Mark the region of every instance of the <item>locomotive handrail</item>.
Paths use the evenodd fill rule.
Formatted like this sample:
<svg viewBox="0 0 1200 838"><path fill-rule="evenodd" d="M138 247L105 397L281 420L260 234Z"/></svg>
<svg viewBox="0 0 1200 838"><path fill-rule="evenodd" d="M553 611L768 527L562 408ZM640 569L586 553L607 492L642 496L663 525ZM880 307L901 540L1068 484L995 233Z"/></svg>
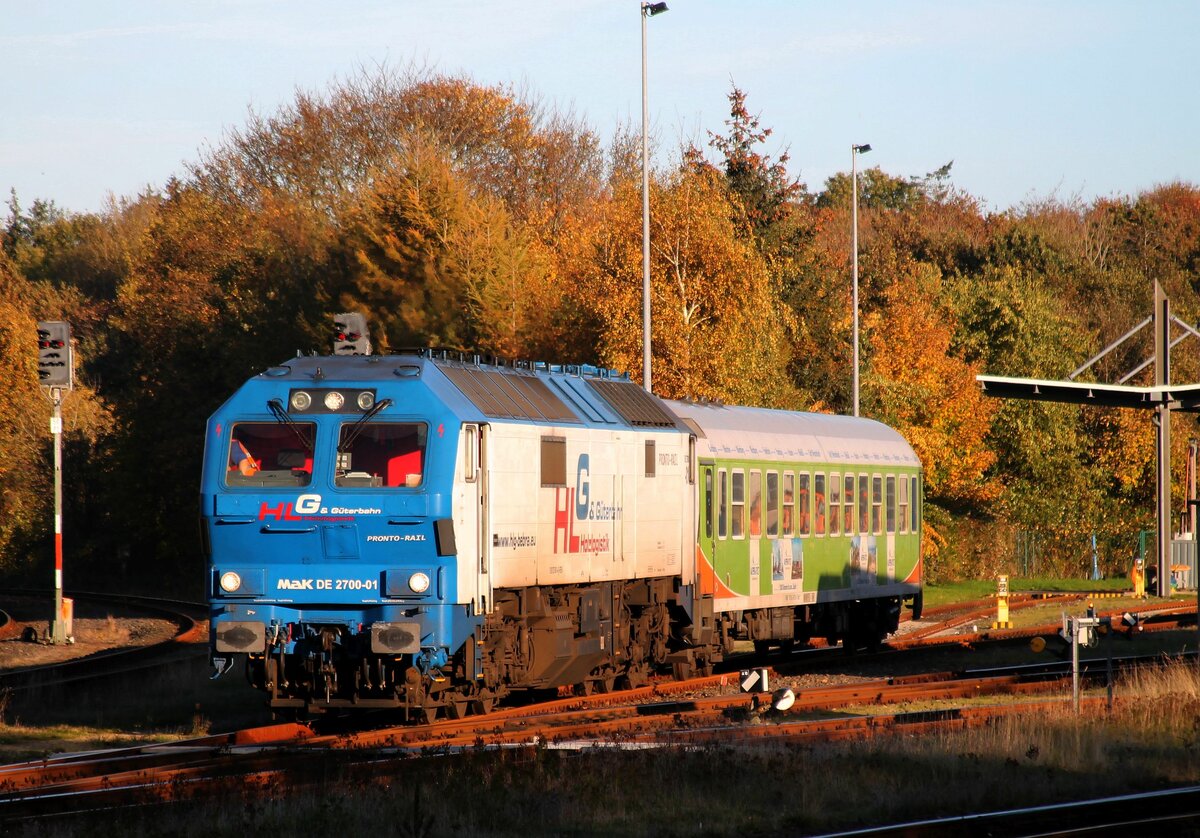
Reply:
<svg viewBox="0 0 1200 838"><path fill-rule="evenodd" d="M264 524L259 531L265 534L286 534L309 533L316 532L317 527L313 525L305 527L273 527L268 524Z"/></svg>

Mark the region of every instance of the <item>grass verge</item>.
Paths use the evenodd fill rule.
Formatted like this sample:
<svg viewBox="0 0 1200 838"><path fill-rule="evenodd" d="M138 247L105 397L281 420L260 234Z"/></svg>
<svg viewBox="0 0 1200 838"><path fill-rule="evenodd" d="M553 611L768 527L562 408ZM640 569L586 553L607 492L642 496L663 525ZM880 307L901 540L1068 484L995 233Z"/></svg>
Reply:
<svg viewBox="0 0 1200 838"><path fill-rule="evenodd" d="M1032 577L1009 577L1009 592L1014 593L1030 591L1051 592L1094 592L1115 593L1133 590L1129 578L1118 577L1096 581L1085 579L1067 579ZM995 579L973 580L926 585L924 589L924 606L930 607L985 598L997 594L997 583Z"/></svg>

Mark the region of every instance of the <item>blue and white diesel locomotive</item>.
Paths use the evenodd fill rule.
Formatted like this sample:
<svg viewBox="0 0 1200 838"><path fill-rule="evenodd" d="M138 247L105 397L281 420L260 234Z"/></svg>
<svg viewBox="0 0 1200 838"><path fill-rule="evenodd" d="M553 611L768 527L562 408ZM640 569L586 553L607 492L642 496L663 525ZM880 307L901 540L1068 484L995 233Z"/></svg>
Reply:
<svg viewBox="0 0 1200 838"><path fill-rule="evenodd" d="M614 372L584 367L493 365L444 353L298 357L248 380L208 422L201 490L203 529L210 579L212 661L217 675L239 662L275 710L314 713L345 707L402 707L418 719L485 711L512 691L572 686L583 692L642 682L651 671L672 668L678 676L707 670L743 639L763 648L822 638L855 646L876 644L897 628L902 603L921 609L921 466L909 445L893 429L866 419L659 400Z"/></svg>

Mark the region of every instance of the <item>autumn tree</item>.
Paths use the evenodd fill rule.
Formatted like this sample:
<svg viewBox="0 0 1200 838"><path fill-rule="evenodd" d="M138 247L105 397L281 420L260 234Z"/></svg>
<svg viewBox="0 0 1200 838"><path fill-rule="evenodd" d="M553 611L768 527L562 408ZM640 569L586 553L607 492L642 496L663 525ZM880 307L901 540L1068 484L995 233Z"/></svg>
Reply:
<svg viewBox="0 0 1200 838"><path fill-rule="evenodd" d="M708 132L710 145L718 151L722 158L721 170L728 188L738 197L740 209L754 234L760 238L766 238L773 227L787 218L794 202L804 194L804 185L799 179L791 177L786 168L791 156L786 149L775 159L758 148L772 135L773 130L760 125L760 115L751 114L746 105L747 94L734 84L728 95L731 116L725 122L728 134ZM692 165L702 165L698 150L692 149L687 156Z"/></svg>
<svg viewBox="0 0 1200 838"><path fill-rule="evenodd" d="M28 286L15 274L7 257L0 252L0 362L0 378L5 384L0 390L0 412L6 419L0 426L0 558L0 572L12 572L18 560L11 546L16 539L24 539L26 548L36 535L46 532L48 519L43 516L39 526L39 515L45 511L49 484L49 473L43 455L44 430L42 416L48 414L37 385L37 357L34 339L37 318L28 310Z"/></svg>
<svg viewBox="0 0 1200 838"><path fill-rule="evenodd" d="M597 135L569 112L548 107L509 88L481 85L464 76L443 75L414 67L399 71L384 67L335 83L325 93L298 92L294 101L269 116L251 112L244 127L232 131L220 147L206 152L192 168L192 178L203 192L240 204L254 205L262 194L283 193L319 212L340 213L385 165L412 144L435 138L458 174L476 190L485 191L503 201L515 218L535 224L547 238L556 234L569 217L596 198L602 185L603 160Z"/></svg>
<svg viewBox="0 0 1200 838"><path fill-rule="evenodd" d="M377 312L383 347L444 346L487 352L509 357L538 357L553 347L555 332L553 320L558 294L553 258L535 234L511 217L502 201L487 192L475 195L437 148L431 145L404 154L382 172L361 207L353 215L347 242L351 266L341 298L343 306Z"/></svg>
<svg viewBox="0 0 1200 838"><path fill-rule="evenodd" d="M67 300L52 287L24 279L5 252L0 252L0 377L0 414L6 418L0 425L0 576L27 584L46 582L54 553L52 534L52 458L49 433L50 401L39 386L37 372L36 321L65 319ZM109 424L109 413L86 379L77 377L76 385L62 405L64 468L77 478L65 485L64 508L65 536L75 558L86 557L99 531L95 460L95 446L101 430ZM74 564L72 579L77 583L90 577ZM45 575L35 579L28 573L40 569Z"/></svg>
<svg viewBox="0 0 1200 838"><path fill-rule="evenodd" d="M795 405L799 398L782 376L788 364L790 323L761 255L734 223L730 195L711 174L685 165L652 185L651 254L652 347L655 392L668 397L705 397L758 405ZM592 257L575 289L581 305L591 311L599 324L599 358L607 365L638 374L642 368L640 193L635 187L625 187L614 196L597 231Z"/></svg>
<svg viewBox="0 0 1200 838"><path fill-rule="evenodd" d="M930 500L951 509L984 508L999 496L1000 485L989 471L996 457L986 444L998 403L984 396L974 380L981 368L953 354L954 321L938 301L941 279L935 268L920 265L888 287L881 309L871 324L872 359L865 382L867 413L899 430L910 441L924 465L926 491Z"/></svg>

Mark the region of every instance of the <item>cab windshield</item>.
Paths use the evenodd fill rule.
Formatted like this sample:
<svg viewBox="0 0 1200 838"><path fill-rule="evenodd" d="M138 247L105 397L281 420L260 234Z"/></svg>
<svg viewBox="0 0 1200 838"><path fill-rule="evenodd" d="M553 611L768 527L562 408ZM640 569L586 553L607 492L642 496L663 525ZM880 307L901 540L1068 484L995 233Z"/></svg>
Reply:
<svg viewBox="0 0 1200 838"><path fill-rule="evenodd" d="M312 454L300 445L295 429L272 422L268 423L238 423L233 426L230 438L225 482L227 486L282 487L308 486L312 478ZM312 423L299 423L299 427L311 438L315 428Z"/></svg>
<svg viewBox="0 0 1200 838"><path fill-rule="evenodd" d="M335 485L341 487L413 488L422 485L427 433L427 426L422 423L391 423L373 422L364 426L353 423L343 424L340 430Z"/></svg>

